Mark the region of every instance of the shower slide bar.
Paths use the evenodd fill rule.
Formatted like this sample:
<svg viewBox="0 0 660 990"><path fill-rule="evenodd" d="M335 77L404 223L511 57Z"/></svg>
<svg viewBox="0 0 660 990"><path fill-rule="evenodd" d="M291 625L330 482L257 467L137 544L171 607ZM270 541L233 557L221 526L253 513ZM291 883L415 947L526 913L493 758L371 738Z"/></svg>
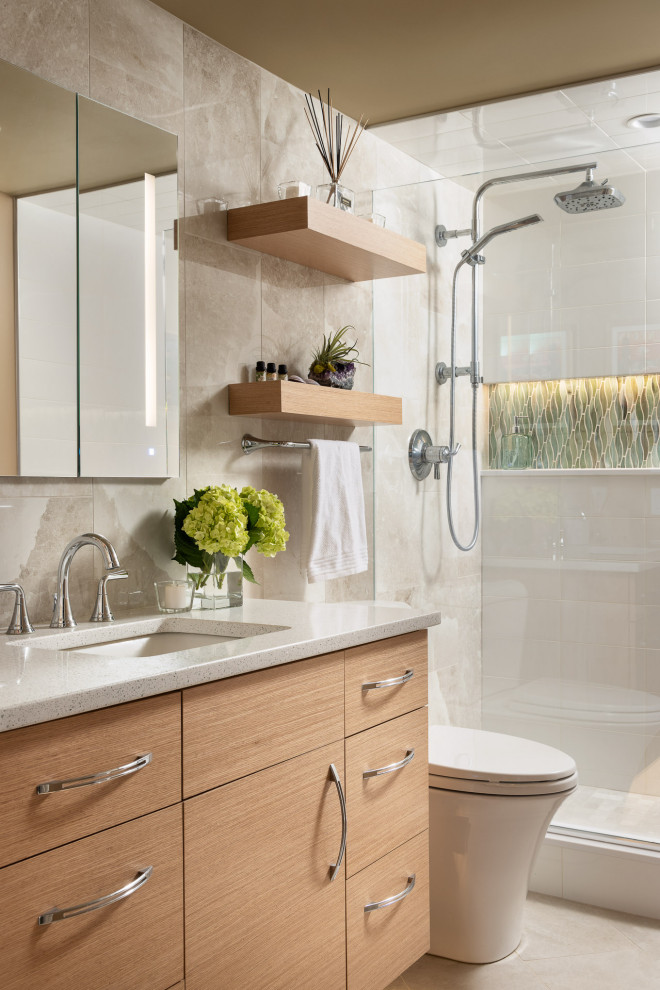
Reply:
<svg viewBox="0 0 660 990"><path fill-rule="evenodd" d="M254 437L253 435L247 434L241 438L241 447L244 454L249 454L256 451L267 448L306 449L310 449L310 442L300 442L273 440L266 440ZM361 452L371 452L373 447L361 445L359 448Z"/></svg>

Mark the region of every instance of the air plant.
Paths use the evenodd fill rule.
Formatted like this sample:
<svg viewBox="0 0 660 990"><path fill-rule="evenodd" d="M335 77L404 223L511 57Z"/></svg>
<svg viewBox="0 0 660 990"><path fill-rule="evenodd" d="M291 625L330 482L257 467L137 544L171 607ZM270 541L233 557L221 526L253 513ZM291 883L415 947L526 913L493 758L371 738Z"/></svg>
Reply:
<svg viewBox="0 0 660 990"><path fill-rule="evenodd" d="M351 345L344 338L347 331L356 329L351 325L346 325L335 332L323 337L323 344L313 352L312 361L309 370L309 376L321 385L349 389L353 387L355 364L366 364L358 359L358 352L355 341Z"/></svg>
<svg viewBox="0 0 660 990"><path fill-rule="evenodd" d="M321 115L320 121L314 103L314 99L310 93L305 94L306 104L305 113L317 147L333 184L338 183L359 138L368 122L362 114L354 128L348 127L345 142L343 135L343 115L333 109L329 88L326 105L323 101L319 89L318 93Z"/></svg>

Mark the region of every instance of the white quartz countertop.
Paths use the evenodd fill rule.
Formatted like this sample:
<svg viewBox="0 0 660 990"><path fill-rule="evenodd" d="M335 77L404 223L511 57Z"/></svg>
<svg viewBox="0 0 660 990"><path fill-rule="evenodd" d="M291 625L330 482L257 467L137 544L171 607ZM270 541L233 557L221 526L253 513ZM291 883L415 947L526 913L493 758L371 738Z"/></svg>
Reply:
<svg viewBox="0 0 660 990"><path fill-rule="evenodd" d="M110 623L80 623L74 630L36 629L33 635L0 636L0 732L142 698L359 645L437 625L440 621L440 612L376 603L315 603L249 600L243 606L213 613L197 611L170 617L151 612L135 613ZM185 626L192 631L242 636L225 642L153 656L112 657L94 653L88 644L85 652L76 652L76 640L118 639ZM263 626L278 627L273 631L249 634Z"/></svg>

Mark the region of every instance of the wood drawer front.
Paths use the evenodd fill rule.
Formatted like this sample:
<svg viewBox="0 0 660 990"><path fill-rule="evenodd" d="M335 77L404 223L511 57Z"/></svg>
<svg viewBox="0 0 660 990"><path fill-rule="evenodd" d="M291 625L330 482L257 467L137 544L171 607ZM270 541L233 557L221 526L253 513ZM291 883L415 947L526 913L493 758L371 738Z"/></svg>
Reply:
<svg viewBox="0 0 660 990"><path fill-rule="evenodd" d="M371 866L347 881L347 990L382 990L429 950L429 920L428 831L411 840ZM388 898L405 891L411 874L415 874L415 886L408 896L393 905L365 913L365 905Z"/></svg>
<svg viewBox="0 0 660 990"><path fill-rule="evenodd" d="M0 866L13 862L181 801L180 764L181 738L180 693L176 692L3 733L0 749L0 834L4 837L0 847ZM151 762L138 771L111 781L37 795L37 785L50 781L77 778L120 767L149 752L153 754Z"/></svg>
<svg viewBox="0 0 660 990"><path fill-rule="evenodd" d="M428 697L427 631L424 630L345 650L346 735L350 735L425 705ZM414 676L405 683L396 686L365 690L362 684L400 677L412 668Z"/></svg>
<svg viewBox="0 0 660 990"><path fill-rule="evenodd" d="M343 783L343 742L338 742L185 801L185 872L186 990L221 988L245 990L345 990L345 876L343 864L334 881L329 880L329 867L337 860L342 834L341 810L336 786L329 776L329 765L334 762Z"/></svg>
<svg viewBox="0 0 660 990"><path fill-rule="evenodd" d="M428 709L422 708L346 739L346 796L349 826L347 850L347 875L352 876L420 832L428 829L429 815L428 786ZM387 767L400 762L414 749L414 756L409 763L390 773L364 778L364 771Z"/></svg>
<svg viewBox="0 0 660 990"><path fill-rule="evenodd" d="M187 689L183 693L183 794L188 797L255 772L344 737L344 694L343 651L247 674Z"/></svg>
<svg viewBox="0 0 660 990"><path fill-rule="evenodd" d="M0 874L0 956L2 960L3 990L34 990L37 986L54 990L137 990L165 990L183 978L182 817L180 804L4 868ZM45 911L79 905L122 888L148 866L153 866L153 874L141 888L113 905L40 927L36 918Z"/></svg>

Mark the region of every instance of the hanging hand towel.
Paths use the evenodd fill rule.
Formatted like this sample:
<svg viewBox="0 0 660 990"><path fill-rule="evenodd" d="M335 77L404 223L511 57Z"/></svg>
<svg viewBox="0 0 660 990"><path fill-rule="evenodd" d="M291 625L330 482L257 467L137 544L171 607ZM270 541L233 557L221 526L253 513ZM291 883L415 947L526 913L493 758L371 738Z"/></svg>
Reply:
<svg viewBox="0 0 660 990"><path fill-rule="evenodd" d="M368 569L368 556L363 492L359 445L355 443L321 440L309 440L311 450L309 460L311 503L311 523L307 559L307 579L311 583L360 573Z"/></svg>

